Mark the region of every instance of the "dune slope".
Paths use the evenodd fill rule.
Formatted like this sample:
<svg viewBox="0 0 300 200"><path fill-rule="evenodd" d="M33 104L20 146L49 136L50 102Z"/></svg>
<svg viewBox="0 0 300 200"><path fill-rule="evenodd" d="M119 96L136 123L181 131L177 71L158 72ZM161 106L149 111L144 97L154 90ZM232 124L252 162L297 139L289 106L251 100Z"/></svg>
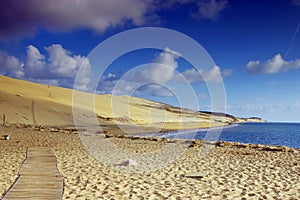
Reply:
<svg viewBox="0 0 300 200"><path fill-rule="evenodd" d="M97 95L75 91L76 100L72 100L74 90L63 88L39 84L21 80L0 76L0 118L2 122L5 114L6 123L17 123L50 126L74 126L73 111L77 111L75 115L78 123L84 123L97 120L101 124L113 124L128 125L137 127L166 129L171 130L183 128L199 128L212 126L225 125L229 123L247 121L247 119L243 119L228 115L217 114L211 113L197 112L143 99L127 96ZM95 104L90 103L92 99Z"/></svg>

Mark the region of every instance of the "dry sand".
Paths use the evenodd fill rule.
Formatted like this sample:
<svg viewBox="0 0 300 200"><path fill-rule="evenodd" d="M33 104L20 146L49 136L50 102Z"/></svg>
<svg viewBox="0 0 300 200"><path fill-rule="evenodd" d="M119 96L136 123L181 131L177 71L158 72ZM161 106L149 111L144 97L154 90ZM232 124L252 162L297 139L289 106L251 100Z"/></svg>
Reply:
<svg viewBox="0 0 300 200"><path fill-rule="evenodd" d="M52 148L58 162L58 168L65 178L65 183L63 199L196 199L300 199L300 150L296 148L293 152L271 151L264 151L252 148L224 147L216 147L205 157L199 158L200 146L186 148L188 143L184 142L170 142L163 140L155 141L124 138L105 138L99 135L99 141L108 141L120 148L136 154L154 152L169 144L176 144L177 149L181 147L186 150L182 156L164 168L153 171L146 171L142 173L130 173L123 170L140 166L106 166L90 154L83 145L78 134L44 131L38 131L31 128L17 128L7 127L0 129L0 136L9 133L11 137L10 141L0 140L0 194L4 193L14 181L22 162L25 158L26 147L47 146ZM201 179L186 178L182 176L187 173L204 171L208 174ZM84 133L86 138L92 138L97 136ZM113 154L107 149L106 155Z"/></svg>
<svg viewBox="0 0 300 200"><path fill-rule="evenodd" d="M76 126L97 125L98 123L111 125L116 123L121 124L137 126L142 126L148 129L155 129L158 131L162 129L175 130L183 128L188 129L204 128L204 127L225 125L235 122L241 122L254 119L244 119L230 116L211 115L211 114L178 108L169 105L138 98L127 96L97 95L64 88L38 84L26 81L9 78L10 77L0 76L0 120L3 121L3 114L5 114L7 123L14 123L29 124L51 126L74 126L74 119L76 123ZM124 131L130 131L130 128Z"/></svg>

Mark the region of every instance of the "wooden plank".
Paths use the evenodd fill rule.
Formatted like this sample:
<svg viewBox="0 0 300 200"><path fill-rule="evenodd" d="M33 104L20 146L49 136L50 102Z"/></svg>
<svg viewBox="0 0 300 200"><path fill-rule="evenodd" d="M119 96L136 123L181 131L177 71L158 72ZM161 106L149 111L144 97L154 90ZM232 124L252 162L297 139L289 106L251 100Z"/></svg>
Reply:
<svg viewBox="0 0 300 200"><path fill-rule="evenodd" d="M3 200L26 199L45 199L43 200L52 199L61 199L63 192L63 178L57 168L57 162L56 158L52 152L50 148L39 147L37 148L27 148L27 155L25 160L23 163L19 172L19 176L15 182L7 192L4 196Z"/></svg>

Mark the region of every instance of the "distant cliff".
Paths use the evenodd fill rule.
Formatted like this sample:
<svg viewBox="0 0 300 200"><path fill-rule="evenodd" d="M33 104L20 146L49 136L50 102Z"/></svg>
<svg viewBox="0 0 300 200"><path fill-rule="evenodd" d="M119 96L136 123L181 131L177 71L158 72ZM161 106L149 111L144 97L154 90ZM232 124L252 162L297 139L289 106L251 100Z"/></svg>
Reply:
<svg viewBox="0 0 300 200"><path fill-rule="evenodd" d="M208 114L212 116L212 118L216 118L216 117L224 120L229 123L237 123L254 122L266 122L268 121L258 117L256 117L242 118L231 115L226 113L222 113L206 111L199 111L202 113Z"/></svg>
<svg viewBox="0 0 300 200"><path fill-rule="evenodd" d="M237 118L239 119L238 122L266 122L268 121L258 117L251 117L249 118Z"/></svg>

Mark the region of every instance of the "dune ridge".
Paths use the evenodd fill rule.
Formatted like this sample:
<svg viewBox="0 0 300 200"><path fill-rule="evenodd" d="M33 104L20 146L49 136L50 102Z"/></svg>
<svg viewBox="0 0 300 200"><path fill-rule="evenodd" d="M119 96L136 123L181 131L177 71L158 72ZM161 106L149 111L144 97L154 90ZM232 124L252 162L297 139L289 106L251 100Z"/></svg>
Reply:
<svg viewBox="0 0 300 200"><path fill-rule="evenodd" d="M258 118L240 118L220 113L200 112L190 110L176 107L169 105L129 96L95 95L90 93L75 91L78 100L73 101L73 90L64 88L34 83L27 81L14 79L0 75L0 119L2 122L5 113L6 123L17 124L16 123L49 126L74 126L74 122L73 113L74 109L80 110L78 118L88 121L94 117L102 125L123 125L153 129L162 130L191 129L227 125L231 123L237 123L251 121L265 121ZM85 101L87 99L94 99L95 103L94 108Z"/></svg>

